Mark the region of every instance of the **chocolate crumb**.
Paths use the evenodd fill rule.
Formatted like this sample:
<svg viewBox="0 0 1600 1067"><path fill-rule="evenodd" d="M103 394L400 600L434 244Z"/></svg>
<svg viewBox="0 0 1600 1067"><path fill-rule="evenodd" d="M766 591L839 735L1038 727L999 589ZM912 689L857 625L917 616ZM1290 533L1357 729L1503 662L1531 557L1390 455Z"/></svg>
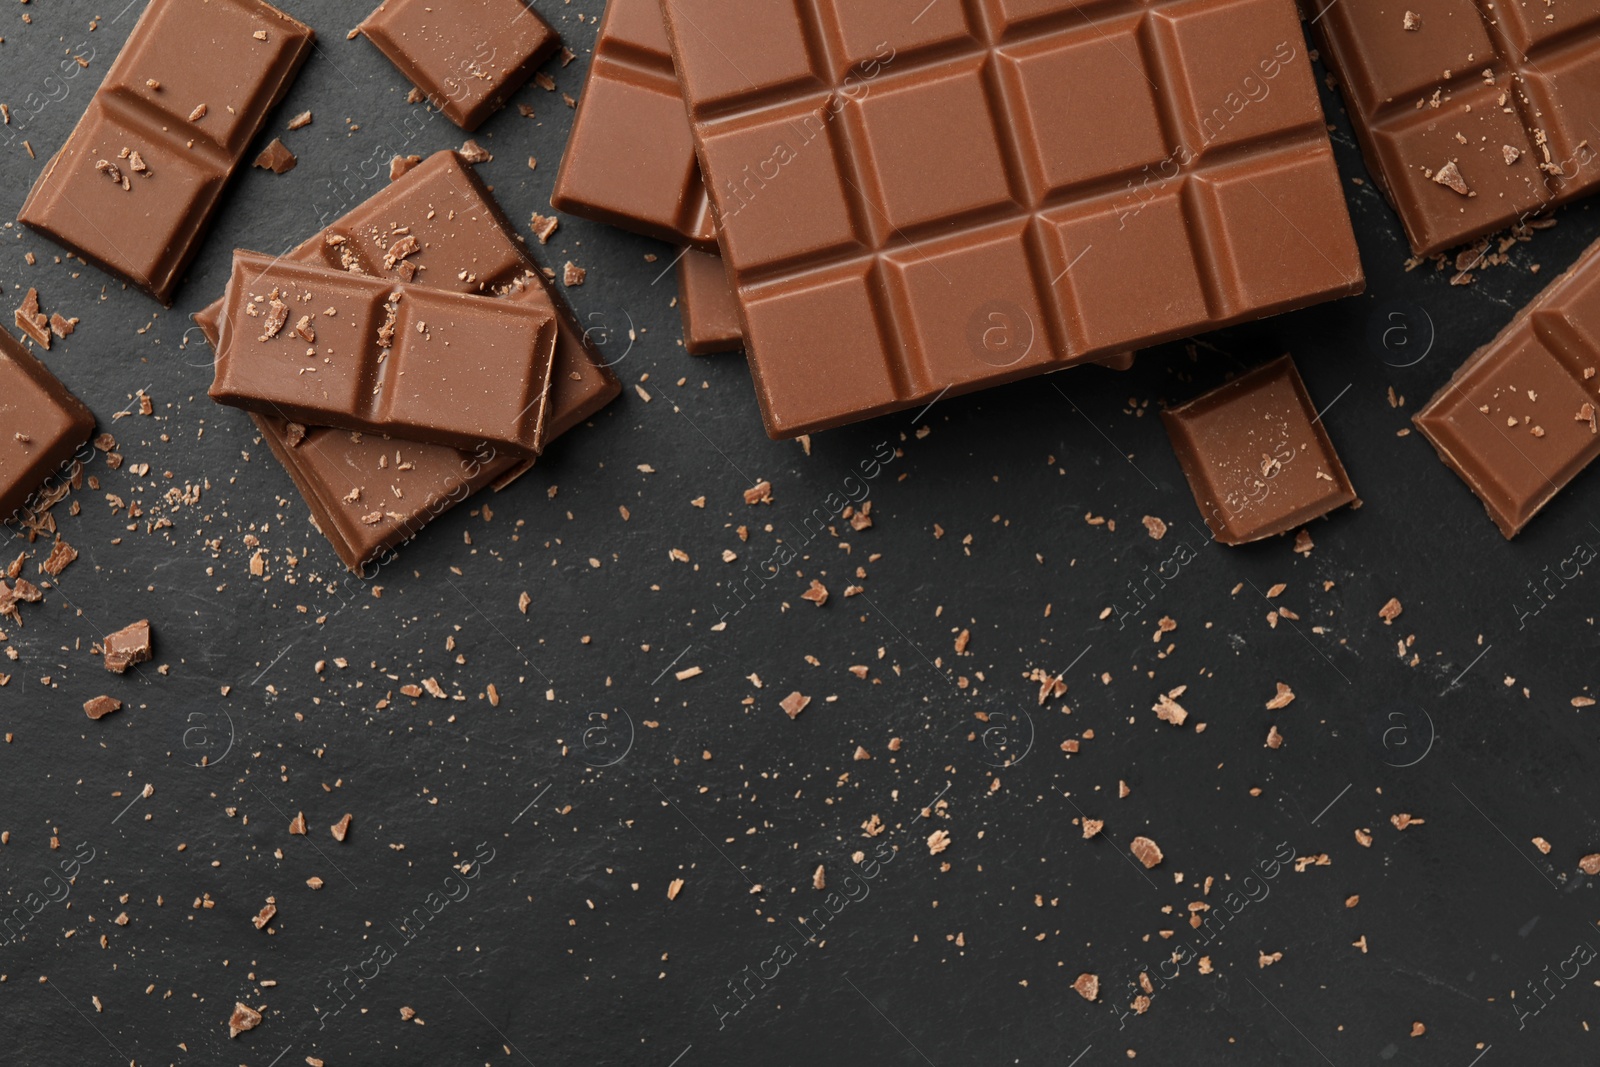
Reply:
<svg viewBox="0 0 1600 1067"><path fill-rule="evenodd" d="M97 720L122 709L123 705L119 699L106 695L99 695L83 703L83 709L89 718Z"/></svg>
<svg viewBox="0 0 1600 1067"><path fill-rule="evenodd" d="M106 637L102 643L104 663L107 670L121 674L130 666L151 660L153 654L150 621L146 619L132 624Z"/></svg>
<svg viewBox="0 0 1600 1067"><path fill-rule="evenodd" d="M254 162L255 167L269 170L276 174L281 175L293 170L298 163L298 159L284 144L280 139L274 138L257 157Z"/></svg>

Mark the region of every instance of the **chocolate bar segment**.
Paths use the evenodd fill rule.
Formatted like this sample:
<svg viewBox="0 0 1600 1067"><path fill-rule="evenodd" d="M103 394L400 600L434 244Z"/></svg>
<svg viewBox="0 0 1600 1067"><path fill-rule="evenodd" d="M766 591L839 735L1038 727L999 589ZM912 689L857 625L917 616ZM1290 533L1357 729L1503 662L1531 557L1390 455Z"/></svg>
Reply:
<svg viewBox="0 0 1600 1067"><path fill-rule="evenodd" d="M243 160L250 143L289 86L314 43L311 29L260 0L151 0L68 141L45 166L24 203L18 219L100 267L170 304L175 288L202 240L225 184Z"/></svg>
<svg viewBox="0 0 1600 1067"><path fill-rule="evenodd" d="M1235 546L1285 532L1356 499L1354 490L1291 358L1285 355L1187 403L1163 412L1163 422L1205 521L1218 542Z"/></svg>
<svg viewBox="0 0 1600 1067"><path fill-rule="evenodd" d="M1398 6L1382 0L1320 0L1319 26L1370 169L1399 214L1413 250L1420 255L1439 252L1504 227L1600 187L1600 138L1592 121L1600 109L1600 6L1590 0L1411 0Z"/></svg>
<svg viewBox="0 0 1600 1067"><path fill-rule="evenodd" d="M463 293L489 293L550 311L557 316L557 338L546 438L552 440L594 415L619 395L621 385L592 348L570 309L533 262L483 183L455 152L436 153L286 255L285 260L366 272L375 277L399 277L384 261L401 230L417 238L418 250L405 260L417 268L416 282ZM414 537L428 522L487 485L504 486L529 466L526 457L488 449L473 452L305 425L253 414L258 429L301 490L319 527L351 570L360 573L386 560L394 548ZM222 302L217 301L193 317L216 347Z"/></svg>
<svg viewBox="0 0 1600 1067"><path fill-rule="evenodd" d="M297 422L377 433L471 450L486 446L534 455L541 450L556 331L554 314L541 306L380 279L238 250L225 297L211 397L219 402Z"/></svg>
<svg viewBox="0 0 1600 1067"><path fill-rule="evenodd" d="M678 244L689 243L710 252L716 249L714 227L662 19L660 0L610 0L600 27L590 67L550 202L556 209Z"/></svg>
<svg viewBox="0 0 1600 1067"><path fill-rule="evenodd" d="M1089 7L1069 0L983 0L929 5L925 0L664 0L669 36L746 331L747 351L769 434L789 437L1162 341L1361 291L1364 282L1295 7L1290 0L1107 0Z"/></svg>
<svg viewBox="0 0 1600 1067"><path fill-rule="evenodd" d="M9 332L0 328L0 524L16 519L36 490L73 458L77 449L90 438L96 422L92 414L64 385Z"/></svg>
<svg viewBox="0 0 1600 1067"><path fill-rule="evenodd" d="M461 128L471 132L507 101L560 45L560 36L522 0L386 0L357 27L432 103Z"/></svg>
<svg viewBox="0 0 1600 1067"><path fill-rule="evenodd" d="M1507 540L1515 536L1547 502L1600 454L1600 260L1600 243L1596 243L1517 315L1496 338L1473 354L1413 420L1447 465L1469 485Z"/></svg>
<svg viewBox="0 0 1600 1067"><path fill-rule="evenodd" d="M737 350L744 345L737 301L733 293L722 257L690 248L684 250L677 264L679 307L683 323L686 350L694 356Z"/></svg>

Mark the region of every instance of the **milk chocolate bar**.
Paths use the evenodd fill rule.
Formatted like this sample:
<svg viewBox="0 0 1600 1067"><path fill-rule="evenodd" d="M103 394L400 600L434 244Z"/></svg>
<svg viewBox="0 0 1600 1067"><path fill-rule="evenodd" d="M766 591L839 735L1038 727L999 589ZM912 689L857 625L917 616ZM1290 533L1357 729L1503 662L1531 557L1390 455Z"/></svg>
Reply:
<svg viewBox="0 0 1600 1067"><path fill-rule="evenodd" d="M560 46L560 36L522 0L386 0L357 27L439 110L464 130L473 131L527 81L538 67Z"/></svg>
<svg viewBox="0 0 1600 1067"><path fill-rule="evenodd" d="M609 0L599 31L593 57L550 202L554 208L659 239L715 251L714 226L662 20L660 0Z"/></svg>
<svg viewBox="0 0 1600 1067"><path fill-rule="evenodd" d="M1600 137L1593 120L1600 111L1600 6L1590 0L1412 0L1398 5L1381 0L1318 0L1318 22L1370 169L1398 213L1413 250L1420 255L1440 252L1600 188Z"/></svg>
<svg viewBox="0 0 1600 1067"><path fill-rule="evenodd" d="M489 293L551 311L559 317L547 436L550 441L594 415L620 393L620 384L590 345L571 310L530 257L483 183L455 152L436 153L286 255L289 260L365 272L376 277L399 277L384 261L402 229L417 238L418 250L405 260L417 267L416 282L458 292ZM485 486L506 484L530 465L525 457L491 449L470 452L320 427L308 427L268 416L252 415L265 440L303 492L317 524L349 568L359 573L384 559L393 548L411 539L425 524ZM214 348L218 338L221 300L194 316Z"/></svg>
<svg viewBox="0 0 1600 1067"><path fill-rule="evenodd" d="M1356 499L1354 490L1291 358L1285 355L1185 404L1161 413L1173 445L1205 522L1219 542L1235 546L1285 532Z"/></svg>
<svg viewBox="0 0 1600 1067"><path fill-rule="evenodd" d="M533 455L541 450L556 331L555 315L544 307L280 260L253 252L237 251L225 297L210 397L219 402L301 423L364 431L471 450L483 445ZM409 234L391 248L411 249Z"/></svg>
<svg viewBox="0 0 1600 1067"><path fill-rule="evenodd" d="M64 385L9 332L0 328L0 524L17 517L35 491L66 464L94 431L95 417Z"/></svg>
<svg viewBox="0 0 1600 1067"><path fill-rule="evenodd" d="M689 248L684 250L677 264L679 308L683 324L685 349L692 355L702 355L737 350L744 344L738 306L729 282L722 258L718 255Z"/></svg>
<svg viewBox="0 0 1600 1067"><path fill-rule="evenodd" d="M1473 354L1413 420L1447 465L1462 478L1483 503L1502 534L1509 539L1600 453L1600 243L1596 243L1515 317L1496 338Z"/></svg>
<svg viewBox="0 0 1600 1067"><path fill-rule="evenodd" d="M260 0L151 0L66 143L45 166L24 203L18 219L110 273L125 279L168 305L186 267L198 249L224 187L313 46L313 30Z"/></svg>
<svg viewBox="0 0 1600 1067"><path fill-rule="evenodd" d="M769 434L793 436L1076 363L1360 291L1365 285L1300 26L1292 0L1109 0L1087 9L1076 0L987 0L983 4L899 0L664 0L669 37L746 331L747 351Z"/></svg>

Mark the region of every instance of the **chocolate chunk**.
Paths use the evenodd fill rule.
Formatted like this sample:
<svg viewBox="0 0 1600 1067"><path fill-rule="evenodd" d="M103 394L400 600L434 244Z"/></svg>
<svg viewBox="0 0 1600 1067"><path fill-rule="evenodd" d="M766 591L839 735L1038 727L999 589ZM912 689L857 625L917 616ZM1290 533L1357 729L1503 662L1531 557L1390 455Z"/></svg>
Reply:
<svg viewBox="0 0 1600 1067"><path fill-rule="evenodd" d="M262 1022L262 1015L254 1009L237 1001L228 1022L230 1038L236 1038L239 1034L256 1028Z"/></svg>
<svg viewBox="0 0 1600 1067"><path fill-rule="evenodd" d="M559 210L678 244L691 244L707 252L716 252L715 231L708 197L702 180L658 0L609 0L596 40L593 58L550 201Z"/></svg>
<svg viewBox="0 0 1600 1067"><path fill-rule="evenodd" d="M107 670L121 674L130 666L148 661L152 658L151 629L149 620L141 620L107 636L102 643L104 662Z"/></svg>
<svg viewBox="0 0 1600 1067"><path fill-rule="evenodd" d="M1290 357L1285 356L1262 366L1190 402L1163 412L1163 421L1206 524L1218 541L1234 546L1282 533L1354 500L1354 490Z"/></svg>
<svg viewBox="0 0 1600 1067"><path fill-rule="evenodd" d="M83 709L89 718L97 720L122 709L123 705L120 700L107 695L101 695L84 702Z"/></svg>
<svg viewBox="0 0 1600 1067"><path fill-rule="evenodd" d="M811 6L802 19L792 4L664 0L668 34L746 332L746 350L769 435L788 438L1142 346L1362 291L1364 279L1295 6L1290 0L1167 6L1107 24L1037 19L1039 4L987 4L984 19L968 19L968 6L903 0ZM1236 113L1219 104L1238 95L1239 71L1264 80L1271 65L1271 92Z"/></svg>
<svg viewBox="0 0 1600 1067"><path fill-rule="evenodd" d="M350 830L353 818L353 814L347 813L338 821L329 828L332 835L337 841L344 842Z"/></svg>
<svg viewBox="0 0 1600 1067"><path fill-rule="evenodd" d="M444 115L470 133L509 98L560 45L559 35L522 0L456 0L445 6L434 0L386 0L357 27Z"/></svg>
<svg viewBox="0 0 1600 1067"><path fill-rule="evenodd" d="M0 328L0 523L15 518L35 491L62 468L94 432L94 415L55 378L51 371L8 332Z"/></svg>
<svg viewBox="0 0 1600 1067"><path fill-rule="evenodd" d="M48 319L40 310L38 291L34 288L29 288L24 297L22 304L14 310L14 324L32 340L42 348L48 351L51 343L51 335L48 328Z"/></svg>
<svg viewBox="0 0 1600 1067"><path fill-rule="evenodd" d="M422 249L414 259L431 268L418 275L418 283L459 292L496 294L552 310L558 317L558 337L546 436L549 441L585 421L620 394L620 385L598 356L566 302L544 278L478 176L451 151L441 151L290 252L286 261L351 266L378 275L392 229L401 225L418 236ZM252 415L265 440L304 494L318 527L353 571L411 538L430 521L483 486L505 484L527 467L524 456L507 454L471 454L437 445L408 444L321 427L309 427L296 448L285 420ZM216 343L221 301L194 316L209 341ZM383 502L372 522L362 520L373 512L372 500ZM360 491L354 504L348 500L353 489Z"/></svg>
<svg viewBox="0 0 1600 1067"><path fill-rule="evenodd" d="M147 6L70 138L38 175L18 218L92 263L169 303L180 278L199 246L226 183L239 166L250 143L312 49L312 30L261 0L161 0ZM146 173L134 184L112 159L133 159L118 152L135 144ZM215 108L187 96L185 87L219 86L226 82L229 99L214 98ZM265 42L251 36L255 31L270 31Z"/></svg>
<svg viewBox="0 0 1600 1067"><path fill-rule="evenodd" d="M510 450L533 456L541 452L557 329L554 313L546 307L418 285L401 286L324 267L238 250L227 289L210 396L218 402L301 423L336 427L467 449ZM309 350L303 335L312 331L307 317L296 330L258 336L249 319L255 293L267 290L288 293L320 310L320 341ZM281 326L289 313L274 299L271 321ZM402 255L415 253L419 242L408 234Z"/></svg>
<svg viewBox="0 0 1600 1067"><path fill-rule="evenodd" d="M1434 398L1415 417L1414 422L1449 467L1477 494L1502 534L1509 539L1600 454L1600 432L1595 413L1600 394L1600 247L1598 241L1515 316L1496 338L1469 357Z"/></svg>
<svg viewBox="0 0 1600 1067"><path fill-rule="evenodd" d="M743 347L743 335L738 306L721 256L686 248L678 261L677 274L680 313L682 318L686 350L694 356L737 350Z"/></svg>
<svg viewBox="0 0 1600 1067"><path fill-rule="evenodd" d="M274 138L253 162L255 167L269 170L276 174L282 175L292 170L298 164L298 159L284 144L280 139Z"/></svg>
<svg viewBox="0 0 1600 1067"><path fill-rule="evenodd" d="M1595 72L1600 69L1600 9L1591 4L1555 6L1470 0L1459 4L1436 3L1402 15L1363 4L1327 3L1314 21L1325 43L1324 57L1337 76L1368 166L1399 215L1412 248L1419 256L1442 252L1599 189L1600 168L1595 165L1600 142L1593 128Z"/></svg>

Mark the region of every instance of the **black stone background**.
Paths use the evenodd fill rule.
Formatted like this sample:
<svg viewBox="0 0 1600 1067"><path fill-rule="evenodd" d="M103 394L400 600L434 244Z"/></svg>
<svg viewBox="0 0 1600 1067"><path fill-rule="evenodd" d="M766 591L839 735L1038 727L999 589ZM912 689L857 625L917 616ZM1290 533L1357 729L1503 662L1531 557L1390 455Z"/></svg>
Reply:
<svg viewBox="0 0 1600 1067"><path fill-rule="evenodd" d="M366 196L389 155L459 146L462 133L403 100L409 85L365 40L345 41L359 7L286 0L320 35L316 51L269 125L301 158L292 174L240 173L170 311L7 223L0 252L6 311L36 285L46 306L84 321L46 360L118 439L128 463L56 511L81 557L8 634L0 703L0 903L13 913L73 849L90 855L65 900L47 904L0 953L0 1060L7 1064L638 1064L1113 1064L1568 1064L1593 1061L1593 962L1564 986L1552 977L1582 942L1600 946L1594 886L1576 860L1600 847L1592 769L1595 717L1570 699L1593 691L1595 575L1572 577L1533 615L1527 586L1599 539L1600 475L1585 473L1511 544L1420 435L1396 436L1457 365L1600 233L1593 204L1577 206L1465 288L1428 266L1408 273L1398 222L1368 181L1337 97L1324 95L1370 286L1366 295L1143 353L1132 373L1074 370L817 436L810 451L765 439L742 359L684 354L665 246L567 216L541 259L590 269L569 296L616 361L628 391L506 492L477 498L434 523L370 584L349 583L287 477L241 413L208 403L209 355L187 317L221 292L233 247L280 252L314 232L338 185ZM1156 411L1284 351L1294 355L1364 503L1313 524L1309 559L1284 538L1240 549L1208 544ZM0 94L16 115L0 158L0 214L7 219L78 117L140 11L40 0L0 16ZM572 113L531 83L477 137L496 154L481 171L521 230L547 200ZM805 542L802 558L718 631L730 580L797 533L883 441L900 451L870 487L873 528ZM1186 904L1244 888L1266 897L1218 923L1209 977L1188 963L1142 1016L1119 1018L1134 979L1188 939ZM857 895L736 1015L728 981L765 961L826 895L810 887L816 866ZM563 92L579 94L601 2L538 3L580 58L548 67ZM88 652L97 636L148 615L158 659L118 679ZM1183 542L1196 556L1126 625L1098 616ZM1154 697L1179 685L1202 734L1157 721ZM397 927L432 894L467 886L408 942ZM1243 883L1287 848L1331 864ZM224 1024L236 999L263 1009L261 1027L231 1042ZM847 881L853 851L895 848L871 882ZM1138 833L1159 841L1166 861L1146 874L1126 852ZM1061 673L1069 694L1040 708L1030 670ZM102 691L128 702L121 714L90 723L78 706ZM397 688L431 676L461 700L403 699ZM82 42L95 59L70 81L47 81ZM1081 971L1100 975L1102 1000L1086 1004L1069 986ZM358 972L369 978L340 1013L330 986ZM482 846L494 857L471 882L447 881ZM774 484L770 506L746 507L740 492L761 477ZM168 511L163 493L200 484L200 503ZM814 699L794 722L777 705L791 689ZM268 934L250 924L269 894L281 909ZM1263 709L1281 679L1298 697L1280 713ZM834 594L822 609L799 598L813 577ZM156 414L114 419L145 388ZM251 578L249 534L265 549L266 577ZM1079 812L1106 820L1101 838L1081 840ZM134 529L106 493L144 507ZM1393 627L1376 614L1391 595L1406 607ZM327 828L346 811L356 820L344 845ZM1149 513L1172 526L1158 543L1139 522ZM858 827L874 813L889 827L874 843ZM308 107L315 124L290 134L284 122ZM1401 833L1388 820L1401 811L1427 820ZM935 858L924 841L937 828L952 840ZM285 833L302 810L312 835Z"/></svg>

